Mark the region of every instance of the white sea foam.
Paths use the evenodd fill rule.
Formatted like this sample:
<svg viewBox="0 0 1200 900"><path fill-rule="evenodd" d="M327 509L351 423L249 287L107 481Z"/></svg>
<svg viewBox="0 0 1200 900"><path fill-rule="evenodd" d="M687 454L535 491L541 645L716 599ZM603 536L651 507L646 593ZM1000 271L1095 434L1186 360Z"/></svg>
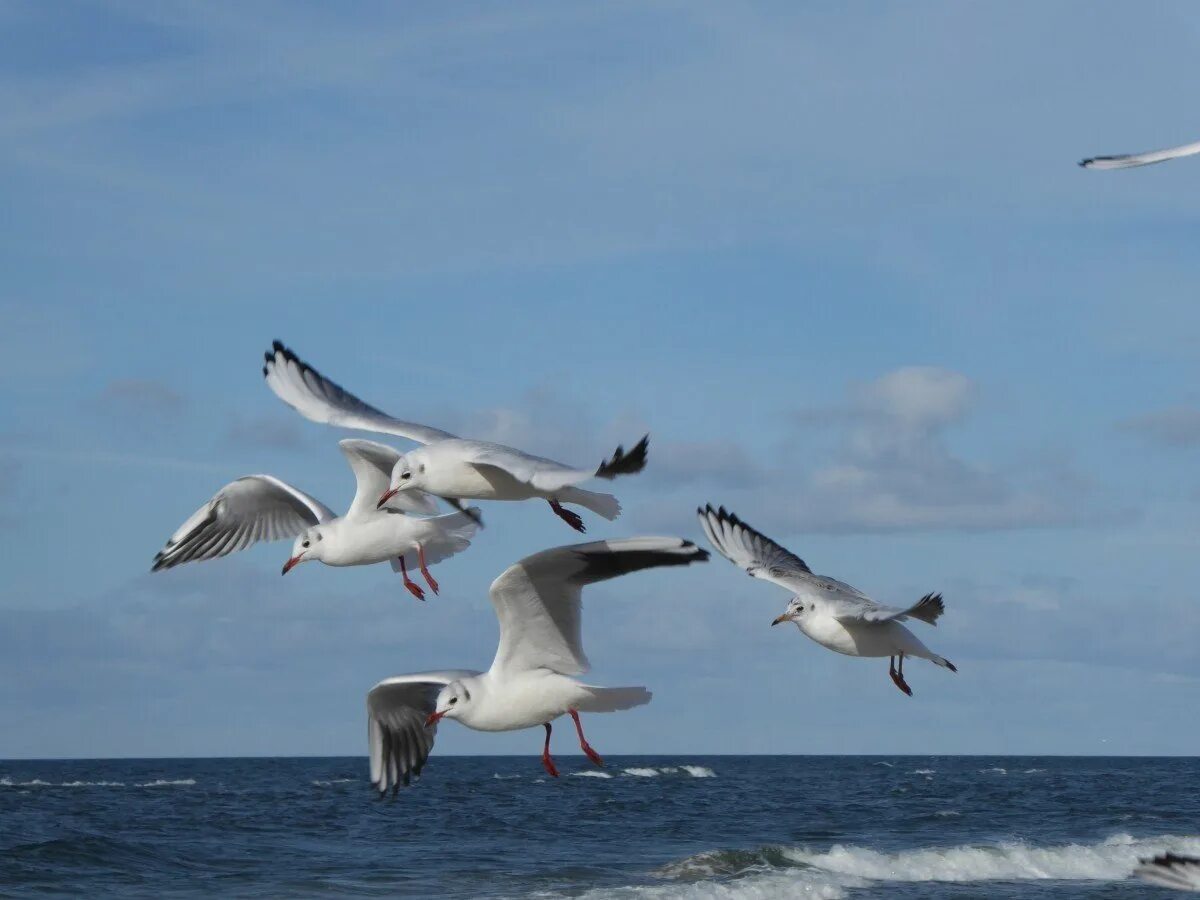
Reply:
<svg viewBox="0 0 1200 900"><path fill-rule="evenodd" d="M887 854L862 846L838 845L822 852L801 848L767 848L754 851L736 850L711 851L683 859L656 872L661 883L591 891L583 895L590 900L649 898L667 900L763 900L798 896L834 900L848 896L845 892L883 882L977 882L1039 880L1116 881L1127 879L1140 858L1168 851L1192 855L1200 853L1200 836L1169 836L1141 839L1122 833L1097 843L1038 846L1020 843L919 848Z"/></svg>
<svg viewBox="0 0 1200 900"><path fill-rule="evenodd" d="M691 776L697 778L709 778L716 777L715 771L708 767L691 765L683 765L682 768Z"/></svg>
<svg viewBox="0 0 1200 900"><path fill-rule="evenodd" d="M137 784L138 787L154 787L177 786L192 786L196 784L195 779L177 779L173 780L167 779L158 779L156 780Z"/></svg>
<svg viewBox="0 0 1200 900"><path fill-rule="evenodd" d="M917 769L919 770L914 770L909 774L922 775L931 775L936 774L936 770L930 769Z"/></svg>
<svg viewBox="0 0 1200 900"><path fill-rule="evenodd" d="M948 817L959 817L963 814L957 810L950 809L948 810L940 810L934 813L936 816L945 818Z"/></svg>
<svg viewBox="0 0 1200 900"><path fill-rule="evenodd" d="M1043 773L1047 770L1038 768L1032 768L1030 769L1024 770L1023 774L1038 774Z"/></svg>
<svg viewBox="0 0 1200 900"><path fill-rule="evenodd" d="M339 778L341 779L319 780L313 780L312 785L322 787L329 786L357 781L359 779L345 778Z"/></svg>
<svg viewBox="0 0 1200 900"><path fill-rule="evenodd" d="M655 777L659 775L660 771L654 768L634 767L622 769L623 773L627 775L639 777Z"/></svg>
<svg viewBox="0 0 1200 900"><path fill-rule="evenodd" d="M610 779L613 777L610 773L606 772L588 769L569 773L572 777L589 777L606 779Z"/></svg>
<svg viewBox="0 0 1200 900"><path fill-rule="evenodd" d="M883 761L877 761L873 763L873 765L886 767L890 768L894 767L894 763Z"/></svg>
<svg viewBox="0 0 1200 900"><path fill-rule="evenodd" d="M993 767L979 770L979 774L986 774L1007 775L1007 770L1002 767Z"/></svg>

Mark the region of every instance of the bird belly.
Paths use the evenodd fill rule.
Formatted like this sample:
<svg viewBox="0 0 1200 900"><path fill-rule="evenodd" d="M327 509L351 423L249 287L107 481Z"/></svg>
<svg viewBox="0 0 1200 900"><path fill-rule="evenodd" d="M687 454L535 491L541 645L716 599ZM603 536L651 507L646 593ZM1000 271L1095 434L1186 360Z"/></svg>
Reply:
<svg viewBox="0 0 1200 900"><path fill-rule="evenodd" d="M487 702L481 708L472 710L469 717L460 717L464 725L480 731L509 731L541 726L566 713L581 694L578 683L564 676L545 671L522 674L498 684L493 682L488 691Z"/></svg>
<svg viewBox="0 0 1200 900"><path fill-rule="evenodd" d="M845 655L861 657L882 657L891 656L905 649L897 639L895 629L901 629L907 633L907 629L891 622L873 624L869 623L846 625L831 616L820 616L800 625L806 635L826 648Z"/></svg>
<svg viewBox="0 0 1200 900"><path fill-rule="evenodd" d="M493 466L477 466L465 463L454 463L442 470L428 472L422 485L423 489L436 495L464 499L484 499L515 500L526 499L539 495L531 486L514 478L506 472Z"/></svg>
<svg viewBox="0 0 1200 900"><path fill-rule="evenodd" d="M331 566L343 566L366 565L387 561L410 549L411 541L406 540L404 532L409 523L405 516L389 513L374 513L361 519L346 520L346 525L340 532L336 543L326 550L322 561Z"/></svg>

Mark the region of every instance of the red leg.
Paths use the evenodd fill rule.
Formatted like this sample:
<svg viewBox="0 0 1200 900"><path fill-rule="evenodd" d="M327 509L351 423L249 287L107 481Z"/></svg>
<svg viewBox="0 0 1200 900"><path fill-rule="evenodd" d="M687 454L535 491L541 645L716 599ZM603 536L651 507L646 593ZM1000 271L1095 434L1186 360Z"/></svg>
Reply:
<svg viewBox="0 0 1200 900"><path fill-rule="evenodd" d="M423 547L419 542L417 546L420 571L434 594L438 596L439 590L438 582L432 576L428 570Z"/></svg>
<svg viewBox="0 0 1200 900"><path fill-rule="evenodd" d="M590 745L584 736L580 720L576 710L570 708L569 713L575 724L580 743L581 748L591 761L596 765L600 767L604 766L603 760Z"/></svg>
<svg viewBox="0 0 1200 900"><path fill-rule="evenodd" d="M424 600L424 592L422 588L410 579L403 555L399 557L401 570L405 587L419 600Z"/></svg>
<svg viewBox="0 0 1200 900"><path fill-rule="evenodd" d="M550 755L549 749L551 733L551 724L548 722L544 724L546 733L542 761L543 765L550 776L557 778L559 774Z"/></svg>
<svg viewBox="0 0 1200 900"><path fill-rule="evenodd" d="M894 684L904 693L909 696L913 696L913 692L904 679L902 669L904 656L902 652L899 656L900 664L897 671L895 657L890 658L889 673Z"/></svg>
<svg viewBox="0 0 1200 900"><path fill-rule="evenodd" d="M580 516L572 511L563 508L557 500L551 499L548 502L555 513L559 517L575 530L581 533L586 533L586 529Z"/></svg>

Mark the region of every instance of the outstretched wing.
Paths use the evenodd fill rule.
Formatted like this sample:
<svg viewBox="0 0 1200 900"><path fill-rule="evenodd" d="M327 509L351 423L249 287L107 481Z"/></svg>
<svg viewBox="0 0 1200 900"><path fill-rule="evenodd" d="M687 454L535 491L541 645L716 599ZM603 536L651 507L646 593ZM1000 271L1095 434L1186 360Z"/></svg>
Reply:
<svg viewBox="0 0 1200 900"><path fill-rule="evenodd" d="M321 374L300 359L279 341L274 341L272 351L266 352L263 374L270 389L281 399L305 417L319 423L396 435L425 444L455 437L450 433L434 428L393 418L361 400Z"/></svg>
<svg viewBox="0 0 1200 900"><path fill-rule="evenodd" d="M258 474L240 478L224 487L181 525L153 560L152 571L170 568L185 562L217 558L245 548L259 541L272 541L296 537L310 527L335 518L335 513L314 498L273 476Z"/></svg>
<svg viewBox="0 0 1200 900"><path fill-rule="evenodd" d="M376 512L378 499L388 488L392 468L400 455L398 450L377 442L360 439L344 439L338 443L355 476L357 484L355 496L346 516L350 517ZM437 504L431 496L417 489L396 493L388 501L385 507L407 513L432 515L437 513Z"/></svg>
<svg viewBox="0 0 1200 900"><path fill-rule="evenodd" d="M480 673L467 669L401 675L384 680L371 689L367 697L369 753L371 781L382 794L409 784L412 778L418 777L433 748L436 734L436 723L426 727L425 722L434 710L438 693L448 683Z"/></svg>
<svg viewBox="0 0 1200 900"><path fill-rule="evenodd" d="M916 618L936 627L937 619L946 611L941 593L928 593L909 608L902 608L885 606L865 598L861 600L854 599L826 598L823 604L823 610L843 622L857 621L867 623L880 623L890 621L904 621L910 618Z"/></svg>
<svg viewBox="0 0 1200 900"><path fill-rule="evenodd" d="M492 670L528 671L542 667L565 675L581 674L590 668L581 641L581 599L583 586L649 568L690 564L708 559L708 552L680 538L642 537L629 539L587 543L546 550L523 559L502 573L491 585L490 596L500 623L500 640Z"/></svg>
<svg viewBox="0 0 1200 900"><path fill-rule="evenodd" d="M1171 853L1167 853L1150 859L1141 861L1134 873L1148 882L1163 887L1200 892L1200 859Z"/></svg>
<svg viewBox="0 0 1200 900"><path fill-rule="evenodd" d="M456 451L462 455L462 461L479 466L489 466L502 470L516 480L530 485L539 490L554 491L595 478L611 479L639 472L645 467L647 456L648 436L644 436L628 453L619 445L612 457L604 461L595 469L574 468L550 459L533 455L504 445L481 441L461 440L455 442Z"/></svg>
<svg viewBox="0 0 1200 900"><path fill-rule="evenodd" d="M815 577L806 563L793 553L744 522L735 514L726 511L723 506L715 509L709 504L697 510L701 526L713 547L728 560L747 571L751 576L769 581L795 593L810 588Z"/></svg>
<svg viewBox="0 0 1200 900"><path fill-rule="evenodd" d="M1127 168L1143 166L1200 153L1200 141L1175 147L1135 154L1100 156L1081 160L1079 165L1085 168L1102 170Z"/></svg>

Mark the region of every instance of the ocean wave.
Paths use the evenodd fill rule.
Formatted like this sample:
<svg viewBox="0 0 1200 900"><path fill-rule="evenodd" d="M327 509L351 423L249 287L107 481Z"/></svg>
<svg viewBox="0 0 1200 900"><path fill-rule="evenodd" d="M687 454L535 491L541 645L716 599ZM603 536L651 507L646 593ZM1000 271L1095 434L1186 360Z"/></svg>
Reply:
<svg viewBox="0 0 1200 900"><path fill-rule="evenodd" d="M936 770L930 769L919 769L911 771L910 774L921 775L927 775L925 776L936 774Z"/></svg>
<svg viewBox="0 0 1200 900"><path fill-rule="evenodd" d="M568 773L573 777L589 777L605 779L610 779L614 776L607 772L589 769Z"/></svg>
<svg viewBox="0 0 1200 900"><path fill-rule="evenodd" d="M694 778L709 778L716 777L715 771L710 768L702 766L684 765L680 767Z"/></svg>
<svg viewBox="0 0 1200 900"><path fill-rule="evenodd" d="M856 845L836 845L822 852L801 847L769 847L752 850L717 850L698 854L665 866L654 873L661 883L610 890L596 890L583 895L594 900L604 897L651 898L725 898L735 900L796 896L833 899L845 897L847 891L883 882L973 882L1037 880L1112 881L1127 879L1140 858L1168 851L1186 854L1200 853L1200 836L1165 836L1141 839L1120 833L1097 843L1038 846L1020 842L923 848L887 853Z"/></svg>
<svg viewBox="0 0 1200 900"><path fill-rule="evenodd" d="M660 774L659 770L654 768L640 767L632 767L621 770L623 773L630 776L643 777L655 777Z"/></svg>
<svg viewBox="0 0 1200 900"><path fill-rule="evenodd" d="M878 766L882 766L890 768L894 767L894 763L883 761L877 761L871 764Z"/></svg>
<svg viewBox="0 0 1200 900"><path fill-rule="evenodd" d="M193 779L158 779L151 781L137 784L138 787L155 787L178 786L194 786L197 782Z"/></svg>
<svg viewBox="0 0 1200 900"><path fill-rule="evenodd" d="M1007 775L1007 770L1002 767L992 767L990 768L980 769L978 774L986 774Z"/></svg>
<svg viewBox="0 0 1200 900"><path fill-rule="evenodd" d="M320 780L316 780L312 781L312 785L321 787L325 787L334 785L354 782L358 780L353 778L338 778L340 779Z"/></svg>

